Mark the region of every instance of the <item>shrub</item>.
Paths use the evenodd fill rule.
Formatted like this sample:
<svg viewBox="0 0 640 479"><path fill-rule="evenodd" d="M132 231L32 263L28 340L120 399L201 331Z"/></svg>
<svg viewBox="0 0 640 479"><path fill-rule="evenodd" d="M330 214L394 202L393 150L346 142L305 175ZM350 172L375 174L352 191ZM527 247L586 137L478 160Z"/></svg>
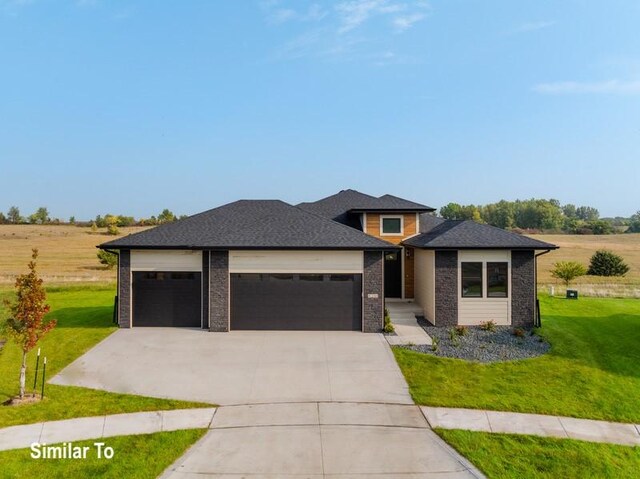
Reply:
<svg viewBox="0 0 640 479"><path fill-rule="evenodd" d="M109 224L107 227L107 234L112 235L117 235L120 233L118 228L116 224Z"/></svg>
<svg viewBox="0 0 640 479"><path fill-rule="evenodd" d="M490 321L481 322L479 326L481 330L486 331L494 332L496 329L496 324L494 320L488 320Z"/></svg>
<svg viewBox="0 0 640 479"><path fill-rule="evenodd" d="M432 340L431 350L436 353L439 349L439 340L437 337L433 337Z"/></svg>
<svg viewBox="0 0 640 479"><path fill-rule="evenodd" d="M554 269L551 271L551 275L555 278L562 280L565 284L567 288L571 282L578 277L585 275L587 271L585 267L580 263L573 261L561 261L554 264Z"/></svg>
<svg viewBox="0 0 640 479"><path fill-rule="evenodd" d="M466 336L468 332L468 327L463 325L459 325L455 327L456 334L459 336Z"/></svg>
<svg viewBox="0 0 640 479"><path fill-rule="evenodd" d="M393 333L395 330L393 325L390 320L390 316L388 311L385 307L384 314L384 324L383 331L386 333Z"/></svg>
<svg viewBox="0 0 640 479"><path fill-rule="evenodd" d="M608 250L598 250L591 258L589 268L587 274L597 276L624 276L629 270L629 266L624 261L622 257Z"/></svg>
<svg viewBox="0 0 640 479"><path fill-rule="evenodd" d="M116 254L103 250L99 250L97 254L98 259L100 263L110 269L114 268L117 264L118 259Z"/></svg>
<svg viewBox="0 0 640 479"><path fill-rule="evenodd" d="M525 330L521 328L514 328L512 332L513 335L519 338L524 338L526 334Z"/></svg>

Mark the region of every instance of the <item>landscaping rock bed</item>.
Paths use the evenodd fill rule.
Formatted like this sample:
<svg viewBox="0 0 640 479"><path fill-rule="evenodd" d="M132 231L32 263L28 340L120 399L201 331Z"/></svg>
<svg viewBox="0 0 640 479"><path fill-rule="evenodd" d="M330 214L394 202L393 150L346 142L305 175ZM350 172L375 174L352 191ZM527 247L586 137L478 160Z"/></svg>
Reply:
<svg viewBox="0 0 640 479"><path fill-rule="evenodd" d="M521 338L513 334L514 329L510 326L496 326L494 331L486 331L476 326L470 326L466 328L466 335L456 335L455 339L451 339L451 328L435 327L422 318L418 318L418 322L432 339L437 343L437 347L431 346L405 346L409 349L442 357L455 358L486 363L493 362L533 358L547 353L550 348L549 344L531 330L524 330L524 334Z"/></svg>

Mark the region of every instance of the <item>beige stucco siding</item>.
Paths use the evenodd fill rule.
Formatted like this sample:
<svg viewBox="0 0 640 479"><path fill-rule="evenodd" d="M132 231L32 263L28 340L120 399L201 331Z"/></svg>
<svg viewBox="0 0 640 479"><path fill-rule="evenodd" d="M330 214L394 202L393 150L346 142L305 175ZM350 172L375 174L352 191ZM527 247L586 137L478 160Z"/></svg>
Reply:
<svg viewBox="0 0 640 479"><path fill-rule="evenodd" d="M363 251L283 251L277 250L275 251L229 251L229 272L234 273L344 273L363 273Z"/></svg>
<svg viewBox="0 0 640 479"><path fill-rule="evenodd" d="M131 250L131 271L202 271L202 251L180 250Z"/></svg>
<svg viewBox="0 0 640 479"><path fill-rule="evenodd" d="M423 309L423 313L426 319L435 325L435 251L415 249L415 264L414 268L415 282L415 300Z"/></svg>

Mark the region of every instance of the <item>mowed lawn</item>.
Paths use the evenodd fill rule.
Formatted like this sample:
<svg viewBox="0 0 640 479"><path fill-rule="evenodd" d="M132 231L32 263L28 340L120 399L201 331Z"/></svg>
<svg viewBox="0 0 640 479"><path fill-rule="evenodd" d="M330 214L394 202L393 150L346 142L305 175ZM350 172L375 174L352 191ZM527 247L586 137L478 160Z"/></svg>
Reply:
<svg viewBox="0 0 640 479"><path fill-rule="evenodd" d="M32 459L30 449L23 449L0 452L0 478L15 478L23 477L34 478L60 479L75 478L152 479L157 477L176 460L194 443L205 434L207 430L197 429L141 435L116 437L85 441L73 442L73 446L90 447L86 460L60 459ZM115 451L112 459L98 458L93 445L97 442L102 442Z"/></svg>
<svg viewBox="0 0 640 479"><path fill-rule="evenodd" d="M51 378L63 368L117 329L112 323L114 288L96 285L53 288L49 290L47 298L52 310L50 316L58 320L58 325L39 344L43 357L47 356L47 378ZM0 427L68 418L140 411L163 410L205 406L201 404L112 393L89 389L46 384L44 402L17 406L0 406ZM9 340L0 352L0 404L18 393L21 350ZM30 392L33 386L36 348L28 355L27 387ZM0 304L0 319L6 319L8 311ZM0 299L12 296L11 289L0 292Z"/></svg>
<svg viewBox="0 0 640 479"><path fill-rule="evenodd" d="M551 351L544 356L526 360L487 364L437 357L400 348L394 348L394 353L409 385L412 396L417 404L549 414L625 422L640 423L640 299L586 298L571 300L542 296L541 301L543 327L536 332L552 343Z"/></svg>
<svg viewBox="0 0 640 479"><path fill-rule="evenodd" d="M562 439L453 430L438 430L436 432L492 479L510 479L531 478L535 479L634 478L639 477L640 465L640 447L632 447L616 445L592 443L567 439Z"/></svg>

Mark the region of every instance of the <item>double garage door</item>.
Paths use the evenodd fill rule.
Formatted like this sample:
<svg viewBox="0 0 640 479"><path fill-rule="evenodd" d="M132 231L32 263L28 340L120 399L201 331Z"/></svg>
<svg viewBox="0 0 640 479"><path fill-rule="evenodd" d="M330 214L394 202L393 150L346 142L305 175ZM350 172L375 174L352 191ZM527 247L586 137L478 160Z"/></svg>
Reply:
<svg viewBox="0 0 640 479"><path fill-rule="evenodd" d="M362 304L362 274L286 274L264 273L231 273L230 278L230 330L361 330ZM202 281L201 272L133 272L133 326L201 327Z"/></svg>

